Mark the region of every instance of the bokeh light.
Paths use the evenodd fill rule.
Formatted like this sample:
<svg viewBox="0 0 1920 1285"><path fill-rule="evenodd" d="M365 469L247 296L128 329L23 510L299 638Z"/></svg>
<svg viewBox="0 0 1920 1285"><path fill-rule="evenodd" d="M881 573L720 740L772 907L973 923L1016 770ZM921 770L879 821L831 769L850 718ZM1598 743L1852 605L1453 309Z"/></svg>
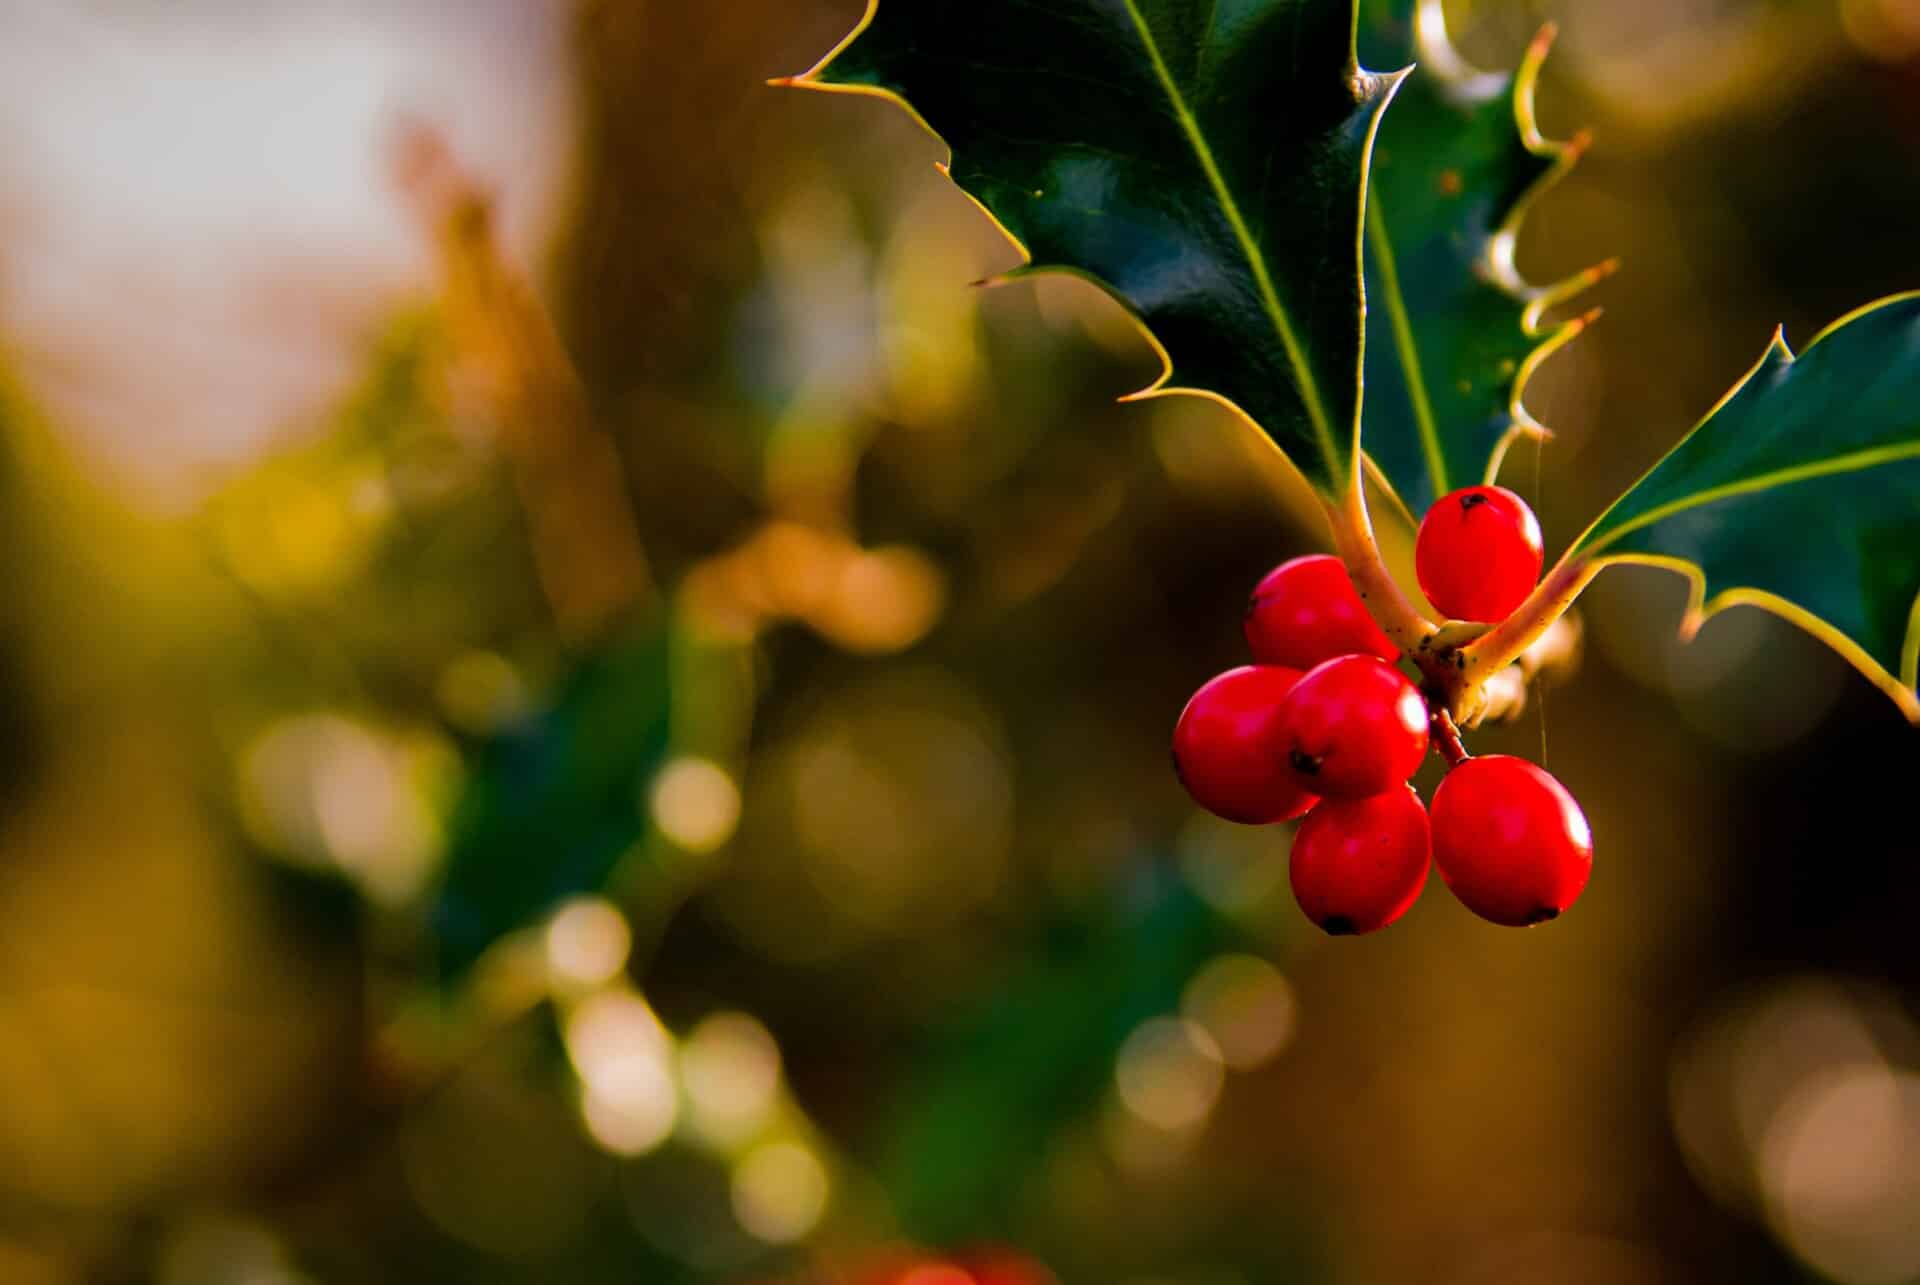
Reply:
<svg viewBox="0 0 1920 1285"><path fill-rule="evenodd" d="M678 1113L679 1092L673 1068L673 1047L671 1038L646 1002L633 992L615 989L600 992L582 1001L565 1020L566 1051L580 1076L582 1117L593 1138L609 1150L624 1155L640 1154L659 1145L671 1135Z"/></svg>
<svg viewBox="0 0 1920 1285"><path fill-rule="evenodd" d="M761 1022L744 1013L728 1012L706 1017L688 1033L679 1053L688 1109L688 1123L700 1138L714 1146L729 1147L748 1140L770 1121L778 1103L781 1081L779 1048Z"/></svg>
<svg viewBox="0 0 1920 1285"><path fill-rule="evenodd" d="M670 762L650 784L649 803L654 821L668 839L689 852L702 854L714 851L728 841L738 823L741 804L738 786L722 767L706 759L681 758Z"/></svg>
<svg viewBox="0 0 1920 1285"><path fill-rule="evenodd" d="M1293 826L1257 827L1238 826L1195 809L1177 834L1176 850L1183 873L1200 896L1226 912L1246 912L1284 890Z"/></svg>
<svg viewBox="0 0 1920 1285"><path fill-rule="evenodd" d="M1920 5L1911 0L1840 0L1840 14L1847 35L1860 52L1877 61L1897 65L1920 53Z"/></svg>
<svg viewBox="0 0 1920 1285"><path fill-rule="evenodd" d="M626 964L631 944L631 931L621 910L603 898L585 896L562 906L548 923L545 943L548 968L555 986L568 990L586 990L605 984L619 975Z"/></svg>
<svg viewBox="0 0 1920 1285"><path fill-rule="evenodd" d="M789 1244L806 1236L825 1214L830 1196L830 1181L826 1170L812 1150L797 1141L772 1141L744 1155L734 1169L732 1188L733 1209L742 1227L758 1239L773 1244Z"/></svg>
<svg viewBox="0 0 1920 1285"><path fill-rule="evenodd" d="M1158 1017L1143 1024L1129 1036L1119 1052L1114 1076L1120 1099L1130 1112L1157 1128L1171 1132L1189 1129L1205 1120L1217 1101L1224 1081L1222 1052L1212 1037L1195 1021Z"/></svg>
<svg viewBox="0 0 1920 1285"><path fill-rule="evenodd" d="M242 759L240 796L244 815L255 838L280 855L306 864L334 868L361 884L375 899L396 904L417 894L430 874L444 844L443 828L435 807L434 776L444 770L446 754L430 739L410 744L343 715L327 713L293 717L271 726L254 741Z"/></svg>
<svg viewBox="0 0 1920 1285"><path fill-rule="evenodd" d="M1852 1285L1890 1285L1920 1276L1920 1233L1911 1214L1920 1203L1920 1033L1903 1010L1877 987L1833 977L1800 976L1728 1000L1695 1028L1676 1055L1670 1091L1675 1133L1690 1166L1719 1199L1763 1215L1788 1247L1823 1276Z"/></svg>
<svg viewBox="0 0 1920 1285"><path fill-rule="evenodd" d="M1224 955L1209 962L1186 987L1181 1004L1182 1014L1211 1037L1227 1067L1243 1071L1257 1068L1279 1054L1293 1034L1297 1007L1293 992L1283 975L1270 963L1249 955Z"/></svg>
<svg viewBox="0 0 1920 1285"><path fill-rule="evenodd" d="M1920 1073L1895 1071L1882 1063L1860 1063L1821 1073L1800 1084L1770 1124L1761 1150L1761 1176L1772 1220L1788 1244L1822 1275L1853 1285L1891 1285L1920 1278L1920 1122Z"/></svg>
<svg viewBox="0 0 1920 1285"><path fill-rule="evenodd" d="M298 1269L286 1247L267 1227L248 1220L229 1216L205 1215L184 1221L160 1246L156 1285L305 1285L312 1279Z"/></svg>

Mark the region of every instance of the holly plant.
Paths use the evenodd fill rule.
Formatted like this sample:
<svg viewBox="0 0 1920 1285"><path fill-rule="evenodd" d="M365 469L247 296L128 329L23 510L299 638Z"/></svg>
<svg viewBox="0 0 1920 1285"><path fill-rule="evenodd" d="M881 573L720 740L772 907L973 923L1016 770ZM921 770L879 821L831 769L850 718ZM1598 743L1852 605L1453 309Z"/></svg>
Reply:
<svg viewBox="0 0 1920 1285"><path fill-rule="evenodd" d="M812 72L777 83L883 97L910 111L952 149L946 172L1016 244L1026 263L1006 277L1060 270L1089 279L1129 310L1165 362L1160 378L1134 398L1188 394L1227 405L1284 455L1319 494L1336 557L1296 558L1257 588L1246 621L1254 664L1213 678L1192 699L1175 728L1175 766L1199 803L1249 825L1304 818L1293 843L1292 882L1304 910L1329 933L1366 932L1395 920L1418 895L1431 863L1470 909L1499 924L1531 924L1558 916L1583 889L1593 858L1588 824L1564 787L1535 765L1503 756L1469 757L1458 733L1501 711L1490 694L1605 567L1631 561L1677 570L1692 583L1682 634L1740 602L1773 611L1828 642L1920 724L1920 293L1884 298L1832 323L1796 355L1779 333L1755 368L1547 567L1534 514L1496 480L1510 444L1546 433L1522 402L1530 374L1592 319L1548 325L1546 316L1613 268L1604 263L1560 284L1531 285L1514 268L1515 237L1531 204L1585 149L1544 139L1534 124L1533 90L1552 35L1544 31L1512 76L1476 72L1450 46L1440 0L873 0L856 30ZM1379 520L1418 523L1415 570L1431 615L1388 571L1375 536ZM1450 764L1428 811L1405 783L1433 745Z"/></svg>

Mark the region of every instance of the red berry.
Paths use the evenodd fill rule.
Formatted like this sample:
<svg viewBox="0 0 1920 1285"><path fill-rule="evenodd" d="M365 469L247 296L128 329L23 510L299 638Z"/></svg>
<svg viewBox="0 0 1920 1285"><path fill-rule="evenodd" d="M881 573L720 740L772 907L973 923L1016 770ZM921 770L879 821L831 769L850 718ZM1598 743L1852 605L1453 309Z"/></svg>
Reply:
<svg viewBox="0 0 1920 1285"><path fill-rule="evenodd" d="M1424 888L1430 862L1430 833L1427 812L1411 786L1401 785L1372 797L1324 801L1310 812L1294 837L1289 877L1296 900L1307 917L1331 935L1365 934L1386 926L1403 915Z"/></svg>
<svg viewBox="0 0 1920 1285"><path fill-rule="evenodd" d="M1298 680L1281 704L1279 722L1284 759L1299 787L1327 796L1360 797L1382 793L1404 782L1419 767L1428 747L1428 709L1417 688L1399 671L1372 656L1345 656L1324 662Z"/></svg>
<svg viewBox="0 0 1920 1285"><path fill-rule="evenodd" d="M1197 691L1181 714L1172 737L1175 770L1196 802L1223 818L1246 824L1266 824L1298 817L1316 802L1315 796L1296 783L1286 764L1286 752L1280 740L1279 710L1283 699L1301 677L1298 669L1275 666L1243 666L1216 676Z"/></svg>
<svg viewBox="0 0 1920 1285"><path fill-rule="evenodd" d="M1588 881L1593 861L1590 826L1573 797L1554 777L1530 762L1509 756L1491 755L1470 759L1451 769L1434 794L1432 813L1434 859L1446 884L1471 911L1499 925L1525 926L1554 919L1573 903Z"/></svg>
<svg viewBox="0 0 1920 1285"><path fill-rule="evenodd" d="M1538 582L1543 562L1543 546L1539 525L1532 511L1518 495L1498 486L1478 486L1456 491L1436 501L1421 523L1416 540L1415 558L1417 579L1430 602L1442 613L1454 619L1483 622L1500 622L1522 603Z"/></svg>
<svg viewBox="0 0 1920 1285"><path fill-rule="evenodd" d="M1253 591L1242 627L1256 662L1307 669L1336 656L1359 653L1375 656L1389 663L1399 658L1399 650L1370 616L1341 560L1331 555L1309 555L1286 561L1267 574Z"/></svg>

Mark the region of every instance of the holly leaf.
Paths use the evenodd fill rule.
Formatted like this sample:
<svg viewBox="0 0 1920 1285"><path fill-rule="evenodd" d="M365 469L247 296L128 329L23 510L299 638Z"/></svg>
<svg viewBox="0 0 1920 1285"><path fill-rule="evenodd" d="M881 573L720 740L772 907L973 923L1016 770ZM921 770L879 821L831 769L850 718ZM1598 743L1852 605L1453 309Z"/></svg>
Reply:
<svg viewBox="0 0 1920 1285"><path fill-rule="evenodd" d="M1832 645L1920 724L1920 699L1914 691L1920 667L1920 292L1883 300L1848 315L1818 334L1797 358L1779 332L1758 364L1704 419L1579 538L1569 557L1599 563L1648 563L1680 571L1693 582L1682 634L1689 636L1720 609L1743 602L1774 611Z"/></svg>
<svg viewBox="0 0 1920 1285"><path fill-rule="evenodd" d="M1418 65L1400 89L1375 141L1366 223L1367 391L1364 443L1368 459L1414 515L1451 490L1494 480L1507 447L1520 435L1548 435L1522 402L1527 380L1544 360L1581 331L1591 318L1551 326L1544 315L1612 270L1610 262L1544 289L1524 282L1514 265L1514 246L1522 222L1536 199L1575 164L1587 144L1584 135L1562 144L1543 138L1534 118L1534 90L1554 33L1542 31L1514 75L1483 73L1465 64L1450 42L1441 0L1362 0L1358 40L1363 61L1372 66Z"/></svg>
<svg viewBox="0 0 1920 1285"><path fill-rule="evenodd" d="M1224 402L1252 420L1319 489L1334 493L1349 484L1356 459L1363 324L1360 236L1368 155L1378 121L1400 77L1363 72L1354 58L1354 0L882 0L873 0L860 26L818 68L783 84L881 95L901 104L950 146L949 176L993 217L1028 260L1022 273L1053 268L1088 278L1119 300L1144 325L1166 364L1160 379L1135 397L1186 392Z"/></svg>

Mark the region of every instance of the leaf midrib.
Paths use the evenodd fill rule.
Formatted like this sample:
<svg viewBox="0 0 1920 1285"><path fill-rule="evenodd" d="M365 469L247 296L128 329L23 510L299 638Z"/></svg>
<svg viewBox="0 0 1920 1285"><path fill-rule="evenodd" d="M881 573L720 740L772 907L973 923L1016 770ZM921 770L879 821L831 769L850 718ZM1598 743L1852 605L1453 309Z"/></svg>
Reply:
<svg viewBox="0 0 1920 1285"><path fill-rule="evenodd" d="M1735 482L1706 489L1656 507L1607 532L1596 542L1581 549L1582 554L1590 556L1598 554L1623 537L1677 514L1724 499L1832 475L1859 471L1910 458L1920 458L1920 440L1884 447L1870 448L1803 465L1774 470Z"/></svg>
<svg viewBox="0 0 1920 1285"><path fill-rule="evenodd" d="M1221 172L1197 120L1169 69L1135 0L1124 0L1125 7L1145 48L1155 72L1216 196L1255 278L1264 307L1294 371L1298 390L1330 473L1335 473L1345 458L1336 446L1336 440L1312 370L1273 282L1263 256Z"/></svg>
<svg viewBox="0 0 1920 1285"><path fill-rule="evenodd" d="M1450 492L1447 469L1416 338L1400 285L1392 241L1378 202L1370 199L1368 206L1368 231L1382 279L1390 323L1434 496L1441 496Z"/></svg>

